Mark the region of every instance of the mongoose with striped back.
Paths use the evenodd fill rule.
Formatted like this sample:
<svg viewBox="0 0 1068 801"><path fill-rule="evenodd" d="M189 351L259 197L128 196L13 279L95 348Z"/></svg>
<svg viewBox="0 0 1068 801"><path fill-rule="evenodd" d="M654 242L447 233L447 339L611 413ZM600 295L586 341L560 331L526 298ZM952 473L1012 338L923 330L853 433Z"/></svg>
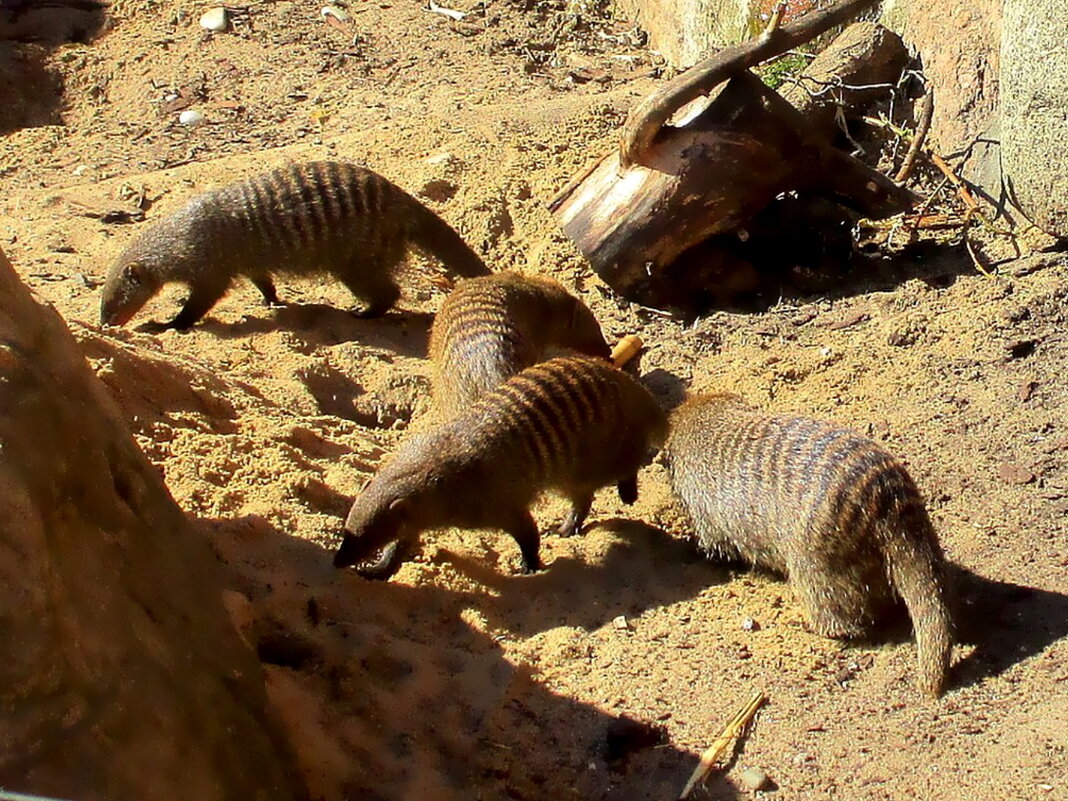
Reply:
<svg viewBox="0 0 1068 801"><path fill-rule="evenodd" d="M566 536L580 531L597 488L616 483L621 501L632 504L637 498L637 472L666 435L666 416L640 382L605 361L582 356L554 358L521 371L484 396L465 413L406 440L394 456L372 477L353 503L334 562L337 567L356 565L381 552L380 559L357 570L368 578L386 578L396 564L399 550L409 548L424 529L447 527L505 530L519 545L524 573L539 569L540 532L528 509L534 498L547 489L560 492L571 501L572 509L559 530Z"/></svg>
<svg viewBox="0 0 1068 801"><path fill-rule="evenodd" d="M429 353L433 366L432 390L435 405L447 418L461 413L482 396L519 371L547 358L572 352L608 359L611 353L597 321L587 306L554 280L507 271L462 282L449 294L435 318L430 335Z"/></svg>
<svg viewBox="0 0 1068 801"><path fill-rule="evenodd" d="M167 327L185 329L193 325L221 299L237 276L248 277L271 306L280 302L271 276L330 274L344 284L363 304L360 316L378 316L388 311L399 297L401 290L391 274L404 260L411 245L428 252L454 272L465 277L488 275L490 270L452 228L426 206L393 183L365 167L339 162L311 162L294 164L201 194L136 237L111 267L104 286L101 307L101 324L124 325L168 282L182 282L191 288L184 306Z"/></svg>
<svg viewBox="0 0 1068 801"><path fill-rule="evenodd" d="M919 686L930 695L942 693L951 655L952 629L947 600L945 559L918 489L902 464L874 442L844 428L802 417L769 415L751 407L736 395L718 394L692 397L674 411L665 451L674 490L691 519L700 545L713 558L738 558L785 575L803 605L810 627L823 637L842 638L862 636L898 597L904 601L913 623L917 641Z"/></svg>

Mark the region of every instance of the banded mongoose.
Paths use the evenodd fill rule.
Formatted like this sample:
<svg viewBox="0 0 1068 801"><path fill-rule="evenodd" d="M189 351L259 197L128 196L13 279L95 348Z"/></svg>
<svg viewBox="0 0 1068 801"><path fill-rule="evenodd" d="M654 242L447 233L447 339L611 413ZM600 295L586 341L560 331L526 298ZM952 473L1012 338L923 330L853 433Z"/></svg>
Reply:
<svg viewBox="0 0 1068 801"><path fill-rule="evenodd" d="M221 299L237 276L248 277L270 305L280 304L271 276L278 274L298 275L331 274L365 304L359 314L368 317L384 314L397 300L401 292L392 275L413 245L432 254L461 276L471 277L490 274L484 263L448 224L411 195L370 169L352 164L325 161L292 164L256 177L201 194L136 237L113 264L104 285L101 307L101 324L124 325L168 282L183 282L191 288L183 309L166 327L184 329L193 325Z"/></svg>
<svg viewBox="0 0 1068 801"><path fill-rule="evenodd" d="M691 519L700 545L711 557L738 558L784 574L802 603L812 630L833 639L862 636L898 595L904 601L916 631L920 688L934 696L942 693L951 653L951 623L947 600L944 557L919 492L905 468L879 445L849 430L803 417L767 415L732 394L694 396L674 411L665 451L673 487Z"/></svg>
<svg viewBox="0 0 1068 801"><path fill-rule="evenodd" d="M433 366L432 392L435 406L447 417L461 413L482 396L515 373L553 355L564 355L567 350L608 360L611 353L595 318L586 305L554 280L507 271L462 282L449 294L435 318L430 334L429 353Z"/></svg>
<svg viewBox="0 0 1068 801"><path fill-rule="evenodd" d="M559 530L565 536L580 531L597 489L615 482L621 501L630 504L637 499L637 472L666 435L666 416L639 381L604 361L582 356L558 357L525 369L490 392L464 414L407 440L356 497L345 524L343 541L333 560L338 567L360 564L384 548L382 559L358 571L369 578L383 578L391 572L399 549L409 547L424 529L447 527L504 530L514 538L521 551L523 573L539 569L540 532L527 507L544 490L556 490L569 498L573 507Z"/></svg>

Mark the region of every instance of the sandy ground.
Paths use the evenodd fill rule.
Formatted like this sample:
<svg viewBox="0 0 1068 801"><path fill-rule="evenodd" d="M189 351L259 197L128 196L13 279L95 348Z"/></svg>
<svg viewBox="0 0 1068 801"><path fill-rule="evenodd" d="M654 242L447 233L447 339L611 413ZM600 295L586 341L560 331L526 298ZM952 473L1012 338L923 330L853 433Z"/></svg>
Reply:
<svg viewBox="0 0 1068 801"><path fill-rule="evenodd" d="M612 147L627 109L658 80L657 62L631 24L607 19L596 4L478 2L459 23L408 0L352 3L350 31L327 25L311 2L263 2L238 9L229 32L209 35L196 26L204 7L185 0L115 0L102 35L90 44L30 49L21 68L40 86L22 99L35 127L10 126L0 139L0 243L30 285L63 313L177 500L232 571L227 604L264 664L271 697L289 727L313 799L672 799L722 724L759 688L770 697L739 754L697 796L725 800L746 794L737 779L747 766L762 766L777 787L768 797L787 799L1068 799L1068 548L1068 425L1064 382L1068 259L1057 253L1033 254L984 277L957 246L862 262L830 295L784 297L760 313L718 311L687 325L620 300L604 287L557 229L544 204L588 160ZM425 199L494 265L552 275L583 295L612 339L637 331L650 346L640 365L650 387L667 403L685 388L731 388L770 409L830 417L876 437L905 460L925 495L955 572L960 637L951 690L936 702L913 691L914 652L907 624L877 632L871 643L846 645L809 634L789 587L772 576L708 564L693 551L658 462L643 472L639 504L628 508L603 491L583 537L544 540L545 572L519 577L515 544L502 534L449 531L425 536L420 554L389 583L371 583L329 565L350 498L427 408L426 334L443 296L433 263L414 258L400 307L380 321L355 320L346 290L325 281L281 284L290 307L272 312L242 283L190 333L147 333L138 324L174 314L182 292L168 290L126 331L98 328L99 283L115 255L142 224L122 222L141 210L150 222L201 191L288 161L315 157L366 163ZM183 105L206 113L208 124L189 130L176 123ZM563 516L563 505L550 499L537 514L547 526Z"/></svg>

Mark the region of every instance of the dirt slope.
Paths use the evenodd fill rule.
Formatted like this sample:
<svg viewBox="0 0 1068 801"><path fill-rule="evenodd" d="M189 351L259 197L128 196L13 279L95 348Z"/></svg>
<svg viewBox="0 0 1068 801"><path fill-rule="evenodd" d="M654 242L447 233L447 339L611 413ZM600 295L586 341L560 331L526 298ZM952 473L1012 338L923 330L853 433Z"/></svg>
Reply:
<svg viewBox="0 0 1068 801"><path fill-rule="evenodd" d="M759 687L771 698L727 777L709 780L707 797L733 799L740 770L755 763L771 774L781 799L1067 798L1068 567L1064 521L1068 505L1065 316L1068 263L1060 254L1037 255L986 278L957 250L930 251L923 260L874 260L833 297L786 297L764 314L716 312L688 326L613 298L557 230L544 204L587 160L611 147L627 107L655 83L655 61L629 25L601 18L596 4L471 4L458 24L409 0L351 4L352 34L330 27L311 3L265 2L240 10L229 33L206 35L195 23L205 7L181 0L118 0L102 37L43 55L65 83L61 125L17 129L0 139L0 241L26 280L69 320L96 372L116 395L150 458L232 572L231 611L268 666L271 693L294 736L313 798L671 799L723 722ZM685 388L729 387L770 408L832 417L876 436L906 460L928 499L947 552L959 566L961 639L952 691L939 702L922 700L911 689L915 657L906 625L871 643L849 647L808 634L788 587L772 577L711 566L693 555L658 463L645 470L639 504L625 508L607 491L598 496L587 534L574 540L545 539L545 573L517 577L515 544L500 534L451 531L425 537L421 555L388 584L373 584L329 567L330 550L351 497L427 405L426 332L443 292L430 277L437 267L415 258L400 309L378 322L351 318L346 291L327 282L281 285L282 296L298 304L273 313L243 284L188 334L138 332L137 323L174 314L181 290L166 291L127 331L99 331L99 280L138 225L102 221L101 214L146 199L151 221L200 191L293 159L316 157L364 162L424 198L497 267L551 274L584 295L612 339L636 331L650 344L641 368L665 402ZM176 123L186 97L210 122L192 130ZM621 715L661 728L664 742L648 747L648 727L627 727ZM539 517L554 522L564 508L549 500Z"/></svg>

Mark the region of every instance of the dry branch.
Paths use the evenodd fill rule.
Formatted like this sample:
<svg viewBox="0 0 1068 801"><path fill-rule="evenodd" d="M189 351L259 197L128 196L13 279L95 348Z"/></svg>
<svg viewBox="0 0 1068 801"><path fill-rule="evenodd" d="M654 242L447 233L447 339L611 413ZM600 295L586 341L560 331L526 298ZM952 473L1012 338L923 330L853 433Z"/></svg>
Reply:
<svg viewBox="0 0 1068 801"><path fill-rule="evenodd" d="M622 132L619 161L623 169L643 161L664 125L678 109L729 79L762 62L793 49L835 26L846 22L873 4L875 0L845 0L823 11L810 13L797 22L781 27L770 26L760 37L723 50L680 75L640 102L630 114Z"/></svg>
<svg viewBox="0 0 1068 801"><path fill-rule="evenodd" d="M766 700L764 693L758 691L724 728L712 745L704 752L698 765L684 788L678 797L678 801L686 801L698 784L706 778L729 745L735 737L740 735L752 719L759 708Z"/></svg>
<svg viewBox="0 0 1068 801"><path fill-rule="evenodd" d="M918 102L918 116L916 130L908 150L900 168L894 179L898 183L903 182L910 174L927 137L933 117L933 91L929 88L924 95Z"/></svg>

